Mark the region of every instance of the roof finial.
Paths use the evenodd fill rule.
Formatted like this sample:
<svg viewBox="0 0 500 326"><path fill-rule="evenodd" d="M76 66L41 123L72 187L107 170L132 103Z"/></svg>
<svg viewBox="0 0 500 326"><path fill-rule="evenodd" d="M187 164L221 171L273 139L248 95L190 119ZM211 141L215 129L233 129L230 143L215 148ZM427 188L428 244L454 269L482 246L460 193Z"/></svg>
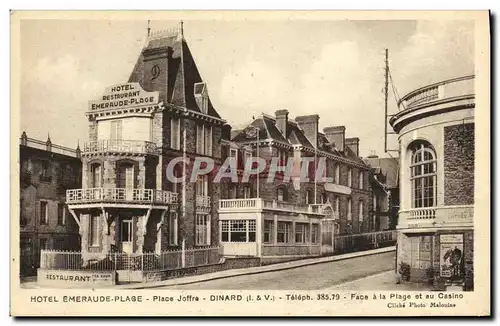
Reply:
<svg viewBox="0 0 500 326"><path fill-rule="evenodd" d="M150 20L148 20L147 35L149 39L151 29L150 26Z"/></svg>
<svg viewBox="0 0 500 326"><path fill-rule="evenodd" d="M179 26L179 34L181 39L183 39L183 22L181 19Z"/></svg>

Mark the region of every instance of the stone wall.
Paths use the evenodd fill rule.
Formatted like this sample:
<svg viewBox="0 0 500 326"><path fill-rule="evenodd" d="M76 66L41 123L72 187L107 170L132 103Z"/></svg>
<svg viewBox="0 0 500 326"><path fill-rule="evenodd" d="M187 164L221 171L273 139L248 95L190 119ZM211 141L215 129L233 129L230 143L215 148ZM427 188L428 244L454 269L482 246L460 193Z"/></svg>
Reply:
<svg viewBox="0 0 500 326"><path fill-rule="evenodd" d="M474 158L475 148L474 143L475 139L474 132L474 123L468 123L466 124L460 124L444 128L444 199L445 205L466 205L474 203Z"/></svg>

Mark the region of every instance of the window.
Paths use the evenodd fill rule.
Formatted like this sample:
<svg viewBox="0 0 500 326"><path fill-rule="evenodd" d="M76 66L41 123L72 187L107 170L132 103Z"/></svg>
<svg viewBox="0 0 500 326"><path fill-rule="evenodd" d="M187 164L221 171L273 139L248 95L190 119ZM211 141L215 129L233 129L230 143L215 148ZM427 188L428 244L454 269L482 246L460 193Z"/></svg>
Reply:
<svg viewBox="0 0 500 326"><path fill-rule="evenodd" d="M197 125L197 129L196 133L197 137L196 142L196 152L199 154L207 155L208 156L212 156L212 126L207 126L203 124L199 125Z"/></svg>
<svg viewBox="0 0 500 326"><path fill-rule="evenodd" d="M252 152L250 151L245 151L245 168L247 164L247 162L249 162L252 158Z"/></svg>
<svg viewBox="0 0 500 326"><path fill-rule="evenodd" d="M41 160L42 170L42 176L45 180L46 179L50 178L50 165L49 161L44 161L46 160L42 161Z"/></svg>
<svg viewBox="0 0 500 326"><path fill-rule="evenodd" d="M230 151L230 157L232 157L237 158L237 154L238 150L237 149L231 148Z"/></svg>
<svg viewBox="0 0 500 326"><path fill-rule="evenodd" d="M358 221L361 222L363 221L364 209L364 205L363 201L359 201L358 217Z"/></svg>
<svg viewBox="0 0 500 326"><path fill-rule="evenodd" d="M208 177L207 175L197 176L196 187L196 192L197 196L201 196L206 197L208 196Z"/></svg>
<svg viewBox="0 0 500 326"><path fill-rule="evenodd" d="M196 245L199 246L203 246L210 245L210 216L206 214L197 214L196 217L196 227L195 225L196 231Z"/></svg>
<svg viewBox="0 0 500 326"><path fill-rule="evenodd" d="M230 221L226 220L221 222L221 235L222 242L256 242L256 220L232 220Z"/></svg>
<svg viewBox="0 0 500 326"><path fill-rule="evenodd" d="M45 225L49 224L48 223L48 202L44 201L40 201L40 210L39 214L40 218L40 224Z"/></svg>
<svg viewBox="0 0 500 326"><path fill-rule="evenodd" d="M180 135L180 120L181 119L172 117L171 120L171 148L176 150L180 150L181 146L180 145L181 136Z"/></svg>
<svg viewBox="0 0 500 326"><path fill-rule="evenodd" d="M110 140L122 140L122 120L113 120L115 121L111 121L110 130Z"/></svg>
<svg viewBox="0 0 500 326"><path fill-rule="evenodd" d="M99 215L91 215L90 218L89 233L90 231L89 238L89 242L90 246L99 246ZM122 242L125 239L128 239L128 235L127 233L125 238L124 239L123 231L123 227L122 229Z"/></svg>
<svg viewBox="0 0 500 326"><path fill-rule="evenodd" d="M352 220L352 202L350 198L348 198L347 203L347 220L350 221Z"/></svg>
<svg viewBox="0 0 500 326"><path fill-rule="evenodd" d="M39 240L39 244L40 250L44 250L48 249L47 243L48 243L47 239L42 239L44 238L40 239Z"/></svg>
<svg viewBox="0 0 500 326"><path fill-rule="evenodd" d="M168 220L168 229L169 241L169 245L178 245L178 225L177 212L171 212L169 217Z"/></svg>
<svg viewBox="0 0 500 326"><path fill-rule="evenodd" d="M311 242L312 244L316 244L319 243L319 224L312 224L311 227L312 227L311 234Z"/></svg>
<svg viewBox="0 0 500 326"><path fill-rule="evenodd" d="M431 260L432 236L414 236L410 238L411 249L410 254L410 267L418 269L426 269L431 266Z"/></svg>
<svg viewBox="0 0 500 326"><path fill-rule="evenodd" d="M321 203L324 204L328 202L328 197L326 193L322 193L320 199L321 197Z"/></svg>
<svg viewBox="0 0 500 326"><path fill-rule="evenodd" d="M340 198L337 196L335 199L335 210L338 214L340 210Z"/></svg>
<svg viewBox="0 0 500 326"><path fill-rule="evenodd" d="M373 211L376 212L377 210L377 198L376 194L373 194Z"/></svg>
<svg viewBox="0 0 500 326"><path fill-rule="evenodd" d="M277 189L277 200L280 201L287 201L287 196L286 189L283 187L281 187Z"/></svg>
<svg viewBox="0 0 500 326"><path fill-rule="evenodd" d="M411 175L412 193L413 199L412 203L414 208L425 207L431 207L436 205L436 156L431 146L426 142L418 142L411 147L412 152L411 165L410 167L411 171Z"/></svg>
<svg viewBox="0 0 500 326"><path fill-rule="evenodd" d="M278 222L277 231L277 242L280 243L289 243L290 241L291 231L291 227L292 223L290 222Z"/></svg>
<svg viewBox="0 0 500 326"><path fill-rule="evenodd" d="M94 188L98 188L102 187L102 167L100 164L96 163L91 165L91 183L92 181L91 187Z"/></svg>
<svg viewBox="0 0 500 326"><path fill-rule="evenodd" d="M58 225L65 225L66 219L66 214L65 205L62 203L58 203Z"/></svg>
<svg viewBox="0 0 500 326"><path fill-rule="evenodd" d="M235 185L229 185L229 199L236 199L237 195L237 190Z"/></svg>
<svg viewBox="0 0 500 326"><path fill-rule="evenodd" d="M295 242L298 243L306 243L308 238L307 234L309 230L308 229L308 224L300 223L296 223L295 226Z"/></svg>
<svg viewBox="0 0 500 326"><path fill-rule="evenodd" d="M340 166L338 163L335 167L335 182L336 184L340 184Z"/></svg>
<svg viewBox="0 0 500 326"><path fill-rule="evenodd" d="M306 205L313 204L314 204L314 195L312 190L307 190L306 193Z"/></svg>
<svg viewBox="0 0 500 326"><path fill-rule="evenodd" d="M244 198L246 199L253 198L252 195L252 189L250 185L245 185L244 188Z"/></svg>
<svg viewBox="0 0 500 326"><path fill-rule="evenodd" d="M359 189L364 189L364 172L360 170L359 173Z"/></svg>
<svg viewBox="0 0 500 326"><path fill-rule="evenodd" d="M270 220L264 220L264 237L263 242L266 243L271 243L273 238L273 229L274 221Z"/></svg>
<svg viewBox="0 0 500 326"><path fill-rule="evenodd" d="M350 187L352 187L352 170L353 169L349 168L348 173L348 182L347 186Z"/></svg>
<svg viewBox="0 0 500 326"><path fill-rule="evenodd" d="M278 160L279 166L285 166L287 162L286 163L287 157L287 152L286 150L278 149Z"/></svg>

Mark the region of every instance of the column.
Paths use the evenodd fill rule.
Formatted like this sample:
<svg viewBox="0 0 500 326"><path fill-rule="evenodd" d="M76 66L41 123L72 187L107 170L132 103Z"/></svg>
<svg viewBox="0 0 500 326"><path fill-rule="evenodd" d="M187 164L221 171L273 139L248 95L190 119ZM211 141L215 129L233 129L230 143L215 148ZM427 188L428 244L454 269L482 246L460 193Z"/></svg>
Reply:
<svg viewBox="0 0 500 326"><path fill-rule="evenodd" d="M137 235L136 233L137 238L136 239L137 253L141 253L143 252L144 238L146 231L146 227L145 223L146 215L142 215L144 216L140 216L136 217Z"/></svg>
<svg viewBox="0 0 500 326"><path fill-rule="evenodd" d="M261 213L259 213L257 214L256 223L256 249L257 257L261 257L262 239L262 230L263 226L262 219L263 219Z"/></svg>
<svg viewBox="0 0 500 326"><path fill-rule="evenodd" d="M277 229L278 225L277 216L275 213L274 217L274 221L273 234L273 239L272 244L275 245L277 244Z"/></svg>

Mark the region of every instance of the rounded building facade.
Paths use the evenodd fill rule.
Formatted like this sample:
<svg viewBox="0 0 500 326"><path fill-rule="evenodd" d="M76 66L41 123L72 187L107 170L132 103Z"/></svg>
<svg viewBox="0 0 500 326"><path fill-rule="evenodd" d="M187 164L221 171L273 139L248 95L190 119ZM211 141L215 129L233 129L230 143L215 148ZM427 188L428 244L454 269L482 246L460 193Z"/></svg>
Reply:
<svg viewBox="0 0 500 326"><path fill-rule="evenodd" d="M474 76L464 76L423 87L411 92L403 97L399 103L400 112L391 118L390 123L399 137L400 161L400 207L398 222L397 272L403 280L414 282L427 282L439 289L444 289L450 286L457 286L467 290L473 290L474 190L474 115L475 105Z"/></svg>

